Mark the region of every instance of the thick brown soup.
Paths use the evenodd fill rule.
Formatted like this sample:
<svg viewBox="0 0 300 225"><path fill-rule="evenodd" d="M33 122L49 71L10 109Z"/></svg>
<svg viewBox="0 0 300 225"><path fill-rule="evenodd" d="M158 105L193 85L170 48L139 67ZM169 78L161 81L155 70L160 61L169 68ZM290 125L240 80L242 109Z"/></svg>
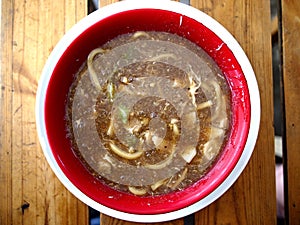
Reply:
<svg viewBox="0 0 300 225"><path fill-rule="evenodd" d="M68 132L74 151L82 162L91 173L105 183L113 188L137 195L158 195L181 189L191 185L201 178L212 165L223 147L226 140L230 122L230 93L226 82L220 70L213 60L200 48L186 39L176 35L163 32L144 32L140 31L119 36L91 52L86 62L76 76L69 93L66 115Z"/></svg>

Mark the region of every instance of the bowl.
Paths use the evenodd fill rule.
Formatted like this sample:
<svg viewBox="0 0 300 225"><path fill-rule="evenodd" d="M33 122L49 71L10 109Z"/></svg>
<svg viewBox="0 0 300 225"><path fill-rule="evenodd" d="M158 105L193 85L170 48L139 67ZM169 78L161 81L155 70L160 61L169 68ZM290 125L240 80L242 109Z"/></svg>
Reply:
<svg viewBox="0 0 300 225"><path fill-rule="evenodd" d="M226 192L238 178L247 164L253 151L258 134L260 118L260 98L256 78L248 58L238 43L228 31L216 21L204 13L190 6L177 2L165 0L149 1L128 0L112 4L97 10L80 21L66 33L53 50L46 63L41 76L36 97L36 120L39 139L45 156L52 169L64 186L80 200L91 207L110 216L125 220L137 222L160 222L180 218L198 211L212 203ZM179 35L191 41L202 48L220 68L228 84L231 94L230 104L231 108L231 120L228 138L220 154L210 169L196 183L181 190L157 196L138 196L113 189L93 176L87 169L72 150L72 146L67 136L65 111L68 92L76 74L83 64L92 50L119 35L136 31L163 31Z"/></svg>

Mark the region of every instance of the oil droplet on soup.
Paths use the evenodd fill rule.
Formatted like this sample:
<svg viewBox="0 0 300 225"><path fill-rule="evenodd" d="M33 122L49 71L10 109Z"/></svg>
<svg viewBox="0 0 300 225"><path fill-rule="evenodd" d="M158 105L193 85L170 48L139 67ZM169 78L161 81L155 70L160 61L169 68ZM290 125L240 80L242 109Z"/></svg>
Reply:
<svg viewBox="0 0 300 225"><path fill-rule="evenodd" d="M86 62L78 72L69 91L66 113L66 125L73 150L84 165L95 177L111 187L118 190L141 196L166 194L172 191L182 190L198 181L213 165L226 142L230 124L230 92L226 81L216 63L199 47L185 38L173 34L162 32L150 32L138 31L138 32L121 35L91 51Z"/></svg>

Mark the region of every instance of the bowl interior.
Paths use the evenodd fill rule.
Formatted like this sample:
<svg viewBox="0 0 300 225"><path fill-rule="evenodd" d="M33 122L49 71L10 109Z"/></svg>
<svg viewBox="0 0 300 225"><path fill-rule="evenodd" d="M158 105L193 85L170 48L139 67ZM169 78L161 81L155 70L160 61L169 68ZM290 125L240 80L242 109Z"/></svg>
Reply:
<svg viewBox="0 0 300 225"><path fill-rule="evenodd" d="M48 141L57 164L70 181L84 194L95 201L110 208L124 212L138 214L156 214L169 212L186 207L202 199L219 186L233 169L240 157L246 142L250 123L250 101L247 83L242 70L234 55L224 42L213 32L198 21L174 12L156 9L137 9L119 13L96 22L77 37L66 49L58 61L53 71L46 91L45 108L45 123ZM118 35L139 30L164 31L180 35L192 41L204 49L214 60L218 65L226 78L231 90L231 105L232 109L231 130L227 144L215 164L202 179L193 185L181 191L154 197L140 197L113 190L91 175L71 150L71 145L66 136L65 117L66 97L74 76L87 58L90 51ZM179 26L179 20L185 21Z"/></svg>

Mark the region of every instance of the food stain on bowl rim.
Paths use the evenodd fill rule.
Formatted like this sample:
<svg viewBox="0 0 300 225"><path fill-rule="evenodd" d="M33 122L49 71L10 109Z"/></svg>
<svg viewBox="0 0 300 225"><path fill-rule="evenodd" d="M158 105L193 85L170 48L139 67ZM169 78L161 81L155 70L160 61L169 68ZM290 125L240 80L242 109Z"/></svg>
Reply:
<svg viewBox="0 0 300 225"><path fill-rule="evenodd" d="M77 197L85 203L101 212L121 219L139 222L158 222L175 219L195 212L210 204L222 195L235 181L243 170L251 156L256 140L259 127L260 109L259 93L254 73L250 64L245 54L234 38L219 24L207 15L192 7L175 2L167 1L128 1L131 3L120 2L102 8L88 16L72 28L56 46L45 66L38 89L36 110L38 133L44 153L51 167L63 184ZM224 168L216 164L214 170L209 171L207 177L202 179L201 183L210 182L204 191L200 193L196 191L199 186L195 185L189 188L190 196L188 191L180 193L174 198L166 199L162 198L155 202L149 198L145 201L137 203L137 198L131 198L131 210L125 209L129 206L122 206L116 210L112 205L127 201L122 194L116 195L112 192L94 187L94 191L100 192L105 191L101 198L107 198L103 203L95 200L95 196L86 194L86 188L78 181L72 180L72 171L68 171L64 156L55 153L51 148L54 144L53 139L48 140L47 134L58 127L48 126L50 121L46 125L44 121L49 114L43 114L46 106L44 101L48 94L47 90L53 88L51 75L57 72L57 64L61 63L61 59L74 46L73 42L86 37L87 33L91 30L90 26L96 26L106 20L115 24L118 17L137 13L141 16L145 11L150 12L156 16L150 18L158 21L163 18L167 20L165 13L172 18L167 21L173 23L173 29L182 29L194 27L206 29L203 33L216 42L210 44L204 39L199 39L199 32L182 31L188 33L191 40L196 39L198 43L217 63L221 68L233 90L237 102L232 103L239 107L236 117L243 122L235 124L238 128L239 133L232 133L236 141L228 143L228 148L235 148L239 145L239 151L231 153L235 160L231 162L231 166ZM179 205L173 203L180 197L184 198ZM209 180L214 176L220 177L214 183ZM78 66L83 60L78 52ZM155 25L161 29L165 24ZM134 17L128 16L129 21ZM109 32L114 33L110 27ZM248 87L250 92L244 90ZM223 64L226 59L228 64ZM141 28L136 26L135 30ZM243 132L244 136L239 135Z"/></svg>

